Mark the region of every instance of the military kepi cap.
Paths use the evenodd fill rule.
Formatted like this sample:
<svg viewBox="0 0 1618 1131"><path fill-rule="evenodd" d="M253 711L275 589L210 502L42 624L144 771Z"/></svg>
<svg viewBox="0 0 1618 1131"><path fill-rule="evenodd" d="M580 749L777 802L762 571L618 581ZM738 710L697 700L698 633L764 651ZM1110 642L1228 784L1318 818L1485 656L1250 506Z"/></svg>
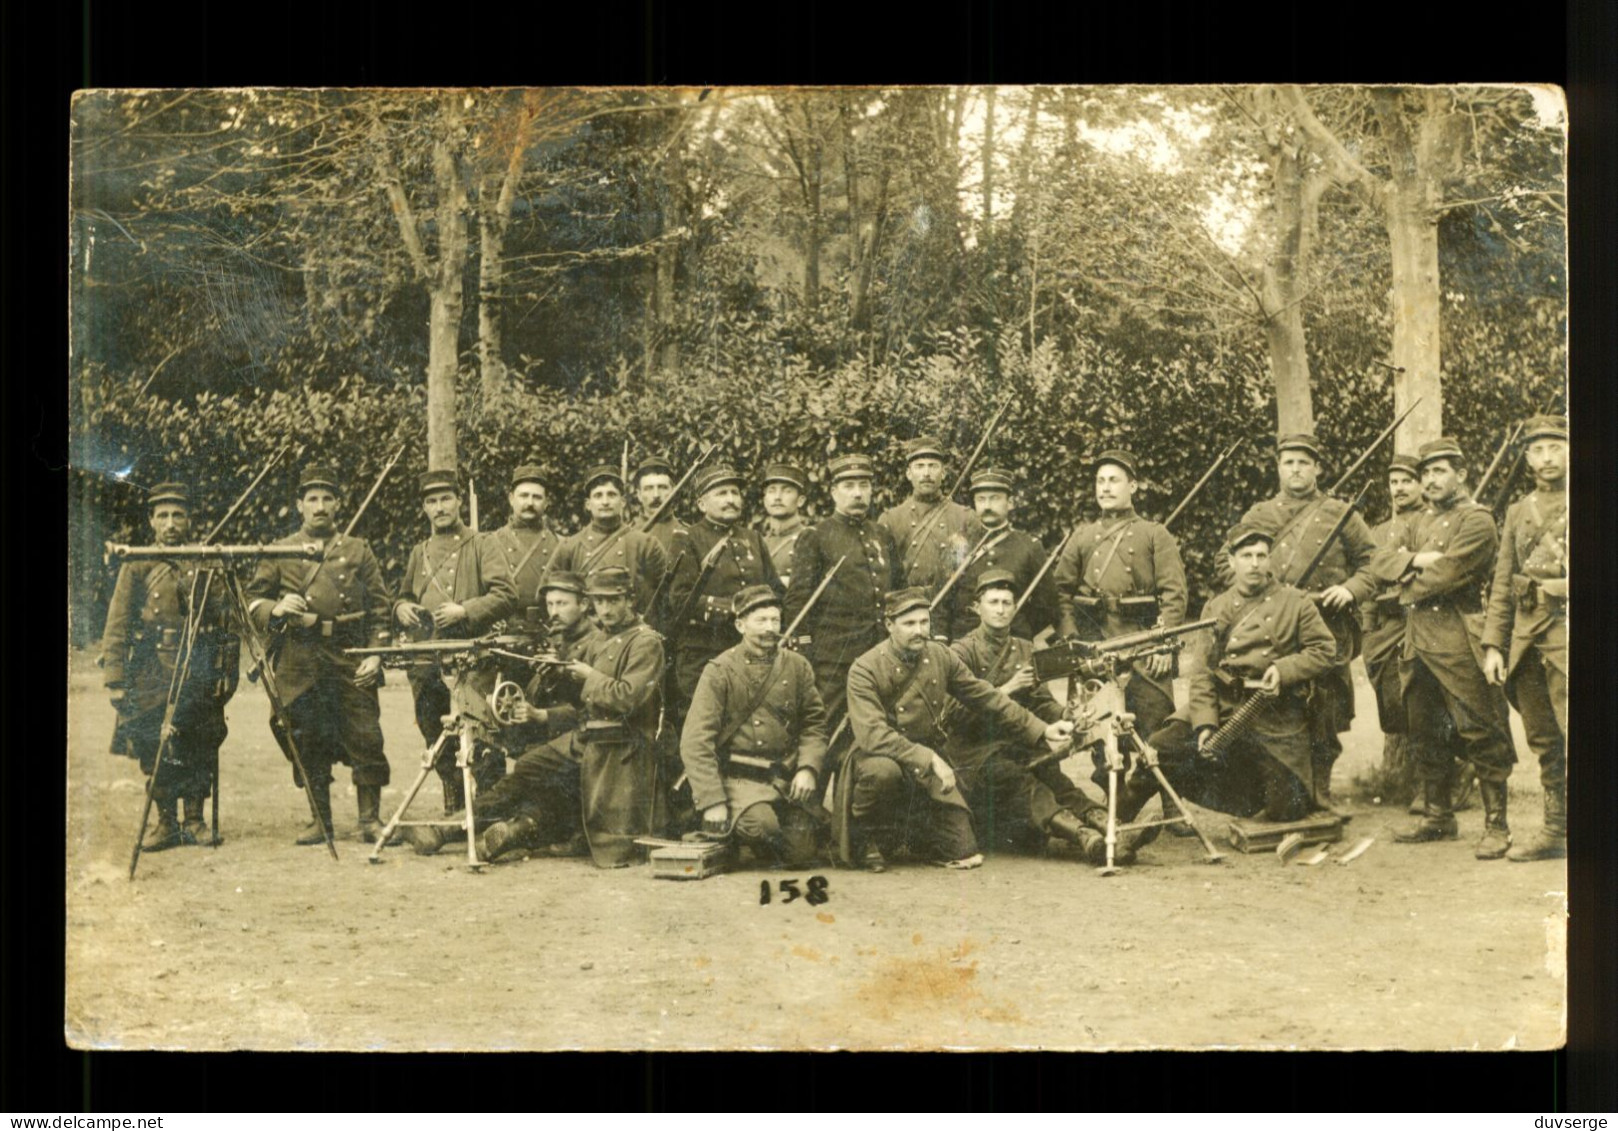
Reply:
<svg viewBox="0 0 1618 1131"><path fill-rule="evenodd" d="M781 598L769 585L753 585L742 588L732 597L732 613L734 617L742 617L756 609L772 606L779 607L783 604Z"/></svg>
<svg viewBox="0 0 1618 1131"><path fill-rule="evenodd" d="M1431 462L1442 459L1457 461L1465 460L1458 441L1452 437L1442 437L1422 444L1419 449L1419 463L1422 467Z"/></svg>
<svg viewBox="0 0 1618 1131"><path fill-rule="evenodd" d="M872 478L874 474L874 465L868 456L857 454L846 454L831 459L828 464L831 482L852 478Z"/></svg>
<svg viewBox="0 0 1618 1131"><path fill-rule="evenodd" d="M767 466L764 481L765 485L776 482L781 482L796 487L800 492L807 491L807 477L803 471L792 465L784 463L775 463Z"/></svg>
<svg viewBox="0 0 1618 1131"><path fill-rule="evenodd" d="M1293 433L1281 435L1278 440L1278 454L1291 450L1299 450L1306 451L1317 461L1322 460L1322 451L1317 437L1312 433Z"/></svg>
<svg viewBox="0 0 1618 1131"><path fill-rule="evenodd" d="M458 493L459 489L456 471L452 469L428 470L420 475L420 493L424 496L443 490L453 491Z"/></svg>
<svg viewBox="0 0 1618 1131"><path fill-rule="evenodd" d="M584 581L577 573L563 570L555 570L546 575L540 588L541 593L550 590L555 590L573 593L582 596L587 595L587 591Z"/></svg>
<svg viewBox="0 0 1618 1131"><path fill-rule="evenodd" d="M919 458L931 458L941 460L947 460L948 456L939 442L935 437L922 436L909 441L905 447L905 455L907 463Z"/></svg>
<svg viewBox="0 0 1618 1131"><path fill-rule="evenodd" d="M1008 570L998 569L986 570L980 575L974 587L974 593L980 595L988 589L999 588L1010 590L1014 595L1017 591L1017 584L1015 576Z"/></svg>
<svg viewBox="0 0 1618 1131"><path fill-rule="evenodd" d="M517 467L512 475L511 484L512 489L521 484L527 482L535 483L543 488L545 484L542 470L538 465L530 464L525 464Z"/></svg>
<svg viewBox="0 0 1618 1131"><path fill-rule="evenodd" d="M298 483L298 490L300 494L316 487L324 487L335 493L340 493L341 489L334 471L329 467L322 465L309 465L303 472Z"/></svg>
<svg viewBox="0 0 1618 1131"><path fill-rule="evenodd" d="M1138 462L1134 454L1126 449L1109 449L1101 452L1093 461L1093 469L1097 471L1105 464L1113 464L1122 468L1131 479L1136 478Z"/></svg>
<svg viewBox="0 0 1618 1131"><path fill-rule="evenodd" d="M992 468L973 471L970 483L970 492L975 493L979 491L999 491L1010 492L1014 490L1014 481L1011 473L1004 469Z"/></svg>
<svg viewBox="0 0 1618 1131"><path fill-rule="evenodd" d="M1273 536L1269 531L1249 523L1238 523L1228 531L1226 541L1226 552L1232 554L1253 541L1262 541L1268 546L1273 544Z"/></svg>
<svg viewBox="0 0 1618 1131"><path fill-rule="evenodd" d="M149 491L147 500L148 506L154 506L160 503L175 503L189 507L191 502L188 489L184 483L172 481L155 484Z"/></svg>
<svg viewBox="0 0 1618 1131"><path fill-rule="evenodd" d="M1522 437L1525 443L1540 439L1550 438L1565 441L1569 439L1568 417L1560 415L1541 414L1530 417L1526 423Z"/></svg>
<svg viewBox="0 0 1618 1131"><path fill-rule="evenodd" d="M885 597L884 615L890 619L895 619L917 608L930 608L930 602L924 591L918 587L911 587L888 592Z"/></svg>
<svg viewBox="0 0 1618 1131"><path fill-rule="evenodd" d="M584 489L587 493L595 484L603 480L609 480L618 486L621 492L624 486L619 470L611 465L602 464L590 469L584 480Z"/></svg>
<svg viewBox="0 0 1618 1131"><path fill-rule="evenodd" d="M666 458L656 455L651 455L642 460L637 466L634 473L637 482L646 474L665 474L673 476L673 466Z"/></svg>
<svg viewBox="0 0 1618 1131"><path fill-rule="evenodd" d="M728 483L742 486L744 482L743 477L732 467L722 465L704 469L698 474L696 486L697 494L700 496L717 487Z"/></svg>
<svg viewBox="0 0 1618 1131"><path fill-rule="evenodd" d="M1389 460L1389 471L1402 471L1419 478L1420 462L1417 456L1404 453L1397 453Z"/></svg>
<svg viewBox="0 0 1618 1131"><path fill-rule="evenodd" d="M620 567L605 567L596 571L589 580L584 590L588 596L628 596L632 590L631 578L628 571Z"/></svg>

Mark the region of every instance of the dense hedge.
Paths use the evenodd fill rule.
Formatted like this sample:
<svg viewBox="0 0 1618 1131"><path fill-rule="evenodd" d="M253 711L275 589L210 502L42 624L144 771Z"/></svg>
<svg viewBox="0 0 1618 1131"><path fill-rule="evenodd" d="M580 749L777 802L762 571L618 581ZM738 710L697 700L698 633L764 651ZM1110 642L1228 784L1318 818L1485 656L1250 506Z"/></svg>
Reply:
<svg viewBox="0 0 1618 1131"><path fill-rule="evenodd" d="M506 521L506 478L517 463L537 462L550 476L552 522L569 530L583 520L578 475L591 463L617 463L628 439L631 465L650 452L663 452L683 467L708 441L719 443L718 458L755 473L773 459L799 461L810 473L810 511L826 512L825 461L839 452L864 450L877 460L879 507L904 496L902 443L920 433L936 434L964 461L1000 402L1011 404L981 461L1010 468L1023 485L1016 522L1054 544L1061 530L1094 509L1087 459L1105 447L1129 446L1143 463L1138 507L1149 516L1163 517L1224 447L1241 434L1250 440L1176 525L1193 585L1193 609L1206 594L1213 553L1225 529L1250 502L1273 491L1274 396L1259 358L1244 359L1217 373L1193 355L1167 358L1148 368L1082 343L1063 357L1047 344L1030 354L1014 334L997 342L998 377L988 372L983 341L959 333L938 338L930 355L891 364L848 363L828 373L788 362L751 372L687 371L614 393L514 392L476 408L472 374L464 377L460 444L462 467L477 483L484 529ZM114 385L82 411L76 434L72 519L74 638L82 643L99 632L114 573L102 562L101 542L147 538L143 488L172 475L193 484L202 530L223 513L267 457L289 442L292 449L221 538L236 541L271 539L295 529L294 484L304 463L329 461L348 483L353 507L395 449L407 450L356 529L374 545L390 581L397 581L410 547L424 532L414 484L426 466L424 392L350 381L330 391L199 397L177 403ZM1391 393L1384 376L1321 374L1316 384L1318 431L1328 451L1344 454L1326 468L1326 482L1391 418ZM1494 446L1510 414L1530 411L1555 384L1555 374L1537 381L1448 375L1446 428L1476 450ZM1377 486L1366 505L1374 520L1386 509Z"/></svg>

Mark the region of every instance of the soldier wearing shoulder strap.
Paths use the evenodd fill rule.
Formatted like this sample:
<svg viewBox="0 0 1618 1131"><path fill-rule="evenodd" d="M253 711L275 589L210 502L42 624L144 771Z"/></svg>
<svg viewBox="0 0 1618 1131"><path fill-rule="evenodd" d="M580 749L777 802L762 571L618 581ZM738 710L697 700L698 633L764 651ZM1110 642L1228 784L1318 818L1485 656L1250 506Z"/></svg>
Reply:
<svg viewBox="0 0 1618 1131"><path fill-rule="evenodd" d="M629 575L632 600L638 617L654 613L650 607L653 595L658 591L668 567L668 559L659 538L628 523L624 516L624 487L619 471L608 465L599 465L585 476L586 507L591 521L578 531L562 540L548 567L579 574L588 583L603 569L622 569Z"/></svg>

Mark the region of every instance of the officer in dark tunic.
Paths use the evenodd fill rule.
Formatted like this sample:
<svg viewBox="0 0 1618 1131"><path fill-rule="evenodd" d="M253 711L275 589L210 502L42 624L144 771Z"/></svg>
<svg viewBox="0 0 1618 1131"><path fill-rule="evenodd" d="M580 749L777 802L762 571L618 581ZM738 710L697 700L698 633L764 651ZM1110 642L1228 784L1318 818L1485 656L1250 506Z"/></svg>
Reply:
<svg viewBox="0 0 1618 1131"><path fill-rule="evenodd" d="M759 529L784 589L789 583L794 551L799 537L808 527L808 522L800 512L808 484L807 477L802 470L790 464L776 463L767 466L763 486L763 508L766 516Z"/></svg>
<svg viewBox="0 0 1618 1131"><path fill-rule="evenodd" d="M681 735L680 753L705 830L714 833L730 832L740 843L777 867L804 867L816 861L820 823L808 807L817 801L826 752L826 716L809 661L780 645L781 599L768 585L752 585L737 592L732 600L735 628L742 640L703 667Z"/></svg>
<svg viewBox="0 0 1618 1131"><path fill-rule="evenodd" d="M1267 529L1239 522L1226 537L1226 571L1236 579L1232 587L1207 601L1199 619L1216 619L1213 629L1197 634L1189 667L1189 702L1147 739L1160 755L1163 771L1182 797L1197 804L1242 817L1261 815L1268 821L1294 821L1323 806L1312 755L1309 685L1333 668L1336 641L1312 599L1275 579L1270 572L1271 536ZM1198 756L1209 737L1252 695L1262 693L1277 695L1221 759L1205 760ZM1117 811L1121 820L1131 820L1159 787L1146 776L1132 774L1124 783Z"/></svg>
<svg viewBox="0 0 1618 1131"><path fill-rule="evenodd" d="M948 457L939 441L931 437L920 437L906 444L906 476L913 488L909 498L883 512L878 521L892 536L901 558L902 585L923 588L930 599L965 560L984 534L983 526L972 509L946 498L943 492ZM947 611L933 627L948 639Z"/></svg>
<svg viewBox="0 0 1618 1131"><path fill-rule="evenodd" d="M195 562L128 561L121 565L107 615L100 656L104 683L119 716L113 751L135 756L148 778L154 773L164 713L190 604L203 596ZM238 681L240 641L234 632L223 583L217 579L209 588L185 683L179 690L171 739L151 790L158 820L141 845L143 852L199 843L206 830L202 812L216 773L219 748L227 734L224 709ZM148 513L157 546L173 546L185 543L191 534L189 490L181 483L167 482L156 485L148 494ZM177 810L183 800L183 822Z"/></svg>
<svg viewBox="0 0 1618 1131"><path fill-rule="evenodd" d="M1485 646L1484 672L1492 684L1501 685L1521 715L1529 746L1538 761L1544 796L1544 817L1541 831L1510 849L1509 859L1521 862L1566 856L1566 789L1568 542L1567 519L1568 423L1565 417L1544 415L1531 418L1524 431L1525 462L1535 481L1535 490L1509 508L1490 592L1483 642Z"/></svg>
<svg viewBox="0 0 1618 1131"><path fill-rule="evenodd" d="M1400 769L1402 781L1414 780L1415 769L1406 749L1404 712L1398 660L1404 635L1404 608L1399 602L1399 586L1395 583L1381 585L1373 600L1365 603L1361 610L1363 630L1362 652L1367 674L1376 698L1380 726L1384 734L1383 765L1385 770ZM1392 510L1389 519L1371 529L1371 536L1378 551L1400 548L1397 541L1404 527L1399 518L1420 511L1422 504L1419 461L1415 455L1397 454L1389 462L1388 483ZM1418 785L1411 812L1425 812Z"/></svg>
<svg viewBox="0 0 1618 1131"><path fill-rule="evenodd" d="M494 619L506 621L512 629L535 626L545 612L545 598L541 589L547 567L560 545L560 539L544 519L549 501L541 470L537 465L521 465L513 473L509 498L511 513L506 525L485 535L479 548L482 572L490 594L507 595L507 604Z"/></svg>
<svg viewBox="0 0 1618 1131"><path fill-rule="evenodd" d="M1329 801L1332 769L1342 750L1339 735L1349 730L1355 713L1353 679L1348 666L1360 649L1359 605L1373 597L1377 584L1369 569L1375 546L1363 518L1353 514L1306 583L1337 643L1337 660L1330 673L1316 681L1311 712L1315 763L1314 778L1322 798ZM1277 582L1294 587L1347 504L1319 490L1321 446L1311 433L1283 435L1278 442L1278 473L1281 490L1275 497L1252 506L1240 521L1268 531L1274 540L1270 564ZM1221 569L1220 582L1228 585L1230 576Z"/></svg>
<svg viewBox="0 0 1618 1131"><path fill-rule="evenodd" d="M987 467L973 473L970 486L973 509L985 533L967 567L948 600L952 613L947 626L950 637L961 640L977 628L977 585L983 574L1002 570L1011 574L1019 594L1034 582L1046 558L1045 548L1037 539L1011 525L1017 501L1013 476L1008 470ZM1013 635L1030 640L1057 621L1057 593L1054 578L1048 570L1010 627Z"/></svg>
<svg viewBox="0 0 1618 1131"><path fill-rule="evenodd" d="M336 523L342 495L335 475L329 468L310 466L299 480L297 507L303 522L299 530L277 544L320 543L324 550L323 561L263 560L245 587L250 614L258 631L276 635L274 669L290 722L291 734L308 774L318 816L296 839L299 844L321 844L331 827L330 790L333 764L350 764L358 798L359 839L374 842L382 833L379 811L381 788L391 780L379 719L378 689L382 680L381 656L355 658L344 655L344 648L387 645L390 641L392 598L370 546L361 538L340 535Z"/></svg>
<svg viewBox="0 0 1618 1131"><path fill-rule="evenodd" d="M625 570L630 579L632 601L638 618L646 616L668 566L668 559L658 535L643 532L625 521L623 487L619 473L610 466L602 465L592 469L585 477L586 509L591 516L590 523L562 540L547 569L578 573L589 585L600 570L609 568Z"/></svg>
<svg viewBox="0 0 1618 1131"><path fill-rule="evenodd" d="M845 773L839 773L837 817L840 860L876 871L886 871L888 856L908 842L942 866L965 870L982 864L968 803L958 786L955 769L945 757L944 711L951 701L991 717L1009 739L1028 746L1044 741L1055 750L1071 743L1072 724L1064 720L1048 724L975 675L950 648L930 638L929 597L914 586L888 594L885 603L887 639L859 657L848 671L847 705L855 743Z"/></svg>
<svg viewBox="0 0 1618 1131"><path fill-rule="evenodd" d="M900 566L897 550L886 528L868 518L872 492L873 463L864 455L848 454L829 460L828 469L834 513L804 532L799 539L782 615L787 624L796 620L827 573L843 558L842 566L800 627L801 652L811 661L831 725L835 729L844 712L847 672L856 658L886 638L883 626L883 595L899 586Z"/></svg>
<svg viewBox="0 0 1618 1131"><path fill-rule="evenodd" d="M1506 782L1517 759L1510 736L1507 703L1500 689L1487 683L1482 670L1482 587L1492 572L1498 544L1495 524L1488 508L1474 502L1466 488L1466 461L1456 440L1446 437L1422 445L1419 452L1425 507L1395 521L1401 529L1389 539L1394 547L1378 551L1372 566L1378 579L1397 584L1406 616L1399 663L1408 744L1422 782L1425 813L1412 827L1395 832L1395 840L1410 843L1456 838L1458 830L1452 807L1458 755L1474 765L1485 812L1485 828L1474 854L1478 859L1502 859L1511 845L1506 802Z"/></svg>
<svg viewBox="0 0 1618 1131"><path fill-rule="evenodd" d="M1043 848L1049 836L1077 845L1085 859L1097 866L1105 862L1106 813L1064 774L1056 761L1047 760L1030 771L1025 764L1043 754L1042 746L1031 746L1006 733L992 717L973 716L952 706L945 724L950 736L945 747L945 758L956 770L958 786L970 806L979 843L987 848L1008 847L1023 850ZM1045 684L1034 678L1031 641L1014 634L1013 612L1023 587L1009 570L989 570L977 578L973 631L950 646L974 676L992 685L1047 724L1063 719L1063 711Z"/></svg>
<svg viewBox="0 0 1618 1131"><path fill-rule="evenodd" d="M423 509L430 523L430 537L412 547L393 612L403 639L455 639L483 635L516 603L504 574L485 579L480 548L484 538L466 526L461 518L461 497L456 473L452 468L423 472L420 485ZM429 749L442 737L444 717L451 713L451 695L438 660L429 657L407 669L418 729ZM461 773L455 764L455 752L446 745L436 765L443 791L445 814L460 810L465 802ZM489 788L504 772L504 755L490 746L475 752L473 771L480 790ZM492 669L472 676L492 690L497 673Z"/></svg>

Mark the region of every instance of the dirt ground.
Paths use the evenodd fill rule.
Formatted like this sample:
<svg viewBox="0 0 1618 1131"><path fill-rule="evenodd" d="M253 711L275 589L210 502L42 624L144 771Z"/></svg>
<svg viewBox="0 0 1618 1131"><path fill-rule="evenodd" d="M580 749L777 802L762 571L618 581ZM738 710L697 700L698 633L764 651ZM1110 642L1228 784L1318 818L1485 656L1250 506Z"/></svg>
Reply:
<svg viewBox="0 0 1618 1131"><path fill-rule="evenodd" d="M308 810L268 732L264 694L246 681L231 706L222 770L225 844L146 855L134 883L124 877L143 796L137 765L106 752L114 718L88 655L70 664L65 1033L76 1048L415 1050L422 1049L1000 1048L1095 1049L1154 1047L1536 1049L1560 1045L1564 1026L1565 871L1562 863L1475 862L1470 853L1483 819L1476 809L1461 813L1461 840L1422 847L1394 845L1388 827L1404 818L1399 808L1355 804L1348 837L1376 836L1372 849L1350 865L1293 866L1227 849L1223 864L1205 865L1195 841L1163 837L1125 874L1105 879L1074 860L999 856L967 874L912 864L878 876L826 868L829 901L759 904L760 871L679 883L653 879L647 866L599 872L585 860L524 859L471 874L451 851L425 859L401 847L373 866L353 836L355 799L344 769L333 792L341 859L290 843ZM381 704L394 782L384 793L384 815L398 803L418 764L419 746L404 678L391 671ZM1381 754L1370 695L1360 672L1360 717L1336 773L1339 794ZM1539 797L1532 765L1519 765L1511 786L1518 834L1538 825Z"/></svg>

